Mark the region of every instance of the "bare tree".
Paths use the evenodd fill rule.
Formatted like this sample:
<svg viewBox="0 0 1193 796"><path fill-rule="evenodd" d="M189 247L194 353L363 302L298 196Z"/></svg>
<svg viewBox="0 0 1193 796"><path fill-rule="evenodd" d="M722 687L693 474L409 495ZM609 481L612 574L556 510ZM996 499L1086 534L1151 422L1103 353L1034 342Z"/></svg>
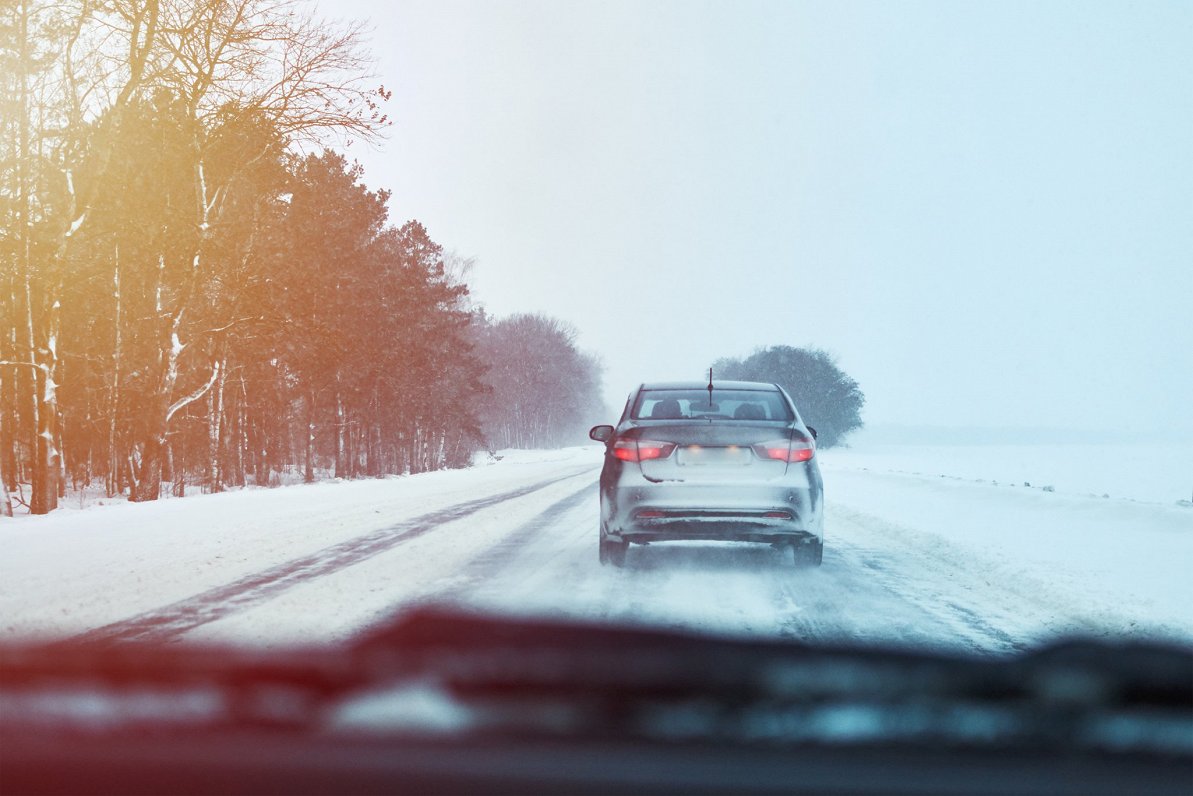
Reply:
<svg viewBox="0 0 1193 796"><path fill-rule="evenodd" d="M12 63L18 99L9 122L16 130L16 149L4 190L15 200L16 288L10 295L13 346L0 368L25 370L26 375L13 378L21 395L17 401L32 451L30 512L41 514L53 509L64 486L58 401L60 312L64 261L69 243L83 225L100 183L79 194L74 174L83 155L102 161L121 110L143 83L147 60L156 38L157 0L126 3L128 26L113 25L101 6L87 2L40 2L25 0L8 8L15 33L8 42L7 60ZM88 109L103 108L107 117L93 136L85 129ZM127 54L118 69L104 66L113 47Z"/></svg>
<svg viewBox="0 0 1193 796"><path fill-rule="evenodd" d="M515 315L486 325L480 332L480 351L489 368L486 379L494 391L483 413L485 434L490 446L523 448L544 447L582 440L584 428L605 413L600 395L601 366L595 358L578 350L575 344L576 330L558 319L542 315Z"/></svg>
<svg viewBox="0 0 1193 796"><path fill-rule="evenodd" d="M388 122L380 108L389 92L371 85L358 27L329 25L303 15L299 3L256 0L30 0L0 7L0 60L26 70L0 69L0 420L0 482L39 513L51 509L66 480L89 482L93 471L102 472L109 495L127 490L134 501L158 498L165 481L180 495L187 478L204 477L207 489L271 481L271 470L298 463L309 480L334 466L346 478L465 464L482 437L476 413L485 388L470 329L475 316L463 281L469 263L444 252L418 222L386 227L386 193L359 184L360 169L334 153L298 157L330 141L379 136ZM20 14L39 24L24 34Z"/></svg>
<svg viewBox="0 0 1193 796"><path fill-rule="evenodd" d="M172 294L159 282L156 397L146 405L145 437L138 443L134 499L146 500L158 497L171 416L216 384L220 399L208 402L209 413L223 413L221 368L226 372L228 362L217 359L206 366L211 375L196 390L176 400L181 358L210 348L186 337L183 321L191 305L203 299L213 271L207 260L212 237L224 222L223 213L240 175L282 142L317 141L328 133L373 138L389 123L378 104L389 96L383 89L367 87L369 57L363 50L359 27L330 25L301 14L297 3L256 0L209 0L200 3L167 0L161 9L160 46L153 63L154 87L180 100L191 123L191 164L195 194L194 244L182 285ZM210 147L216 131L239 125L256 125L271 132L255 151L241 153L240 162L217 176L210 167ZM221 417L209 415L212 451L220 445ZM209 487L219 489L218 467L212 465Z"/></svg>

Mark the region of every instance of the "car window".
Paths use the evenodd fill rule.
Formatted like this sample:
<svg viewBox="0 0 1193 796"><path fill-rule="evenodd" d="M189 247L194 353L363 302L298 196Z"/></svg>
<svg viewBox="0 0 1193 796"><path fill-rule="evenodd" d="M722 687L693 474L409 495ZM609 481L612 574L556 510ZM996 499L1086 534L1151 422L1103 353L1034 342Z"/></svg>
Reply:
<svg viewBox="0 0 1193 796"><path fill-rule="evenodd" d="M776 391L746 390L713 390L711 404L708 390L673 390L645 390L640 393L634 404L631 417L636 420L707 418L731 421L792 421L794 417L782 394Z"/></svg>

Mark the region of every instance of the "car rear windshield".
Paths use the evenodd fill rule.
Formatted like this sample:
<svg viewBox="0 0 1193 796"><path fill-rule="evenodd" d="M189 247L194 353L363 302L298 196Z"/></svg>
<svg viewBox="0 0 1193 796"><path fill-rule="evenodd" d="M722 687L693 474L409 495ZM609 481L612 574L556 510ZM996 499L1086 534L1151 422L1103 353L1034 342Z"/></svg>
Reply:
<svg viewBox="0 0 1193 796"><path fill-rule="evenodd" d="M631 418L645 420L698 418L734 421L790 421L794 419L791 409L779 391L745 390L723 390L714 388L710 405L708 389L669 390L644 390L638 396L632 409Z"/></svg>

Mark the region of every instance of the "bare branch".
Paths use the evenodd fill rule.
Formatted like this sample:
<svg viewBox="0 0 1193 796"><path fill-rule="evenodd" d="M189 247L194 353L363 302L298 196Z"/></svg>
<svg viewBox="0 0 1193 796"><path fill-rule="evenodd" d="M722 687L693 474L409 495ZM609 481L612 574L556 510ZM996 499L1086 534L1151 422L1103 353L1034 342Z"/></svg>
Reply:
<svg viewBox="0 0 1193 796"><path fill-rule="evenodd" d="M213 364L212 372L208 381L203 385L191 393L181 398L170 406L166 415L166 422L168 423L175 413L186 406L203 397L214 384L219 374L220 368L218 361Z"/></svg>

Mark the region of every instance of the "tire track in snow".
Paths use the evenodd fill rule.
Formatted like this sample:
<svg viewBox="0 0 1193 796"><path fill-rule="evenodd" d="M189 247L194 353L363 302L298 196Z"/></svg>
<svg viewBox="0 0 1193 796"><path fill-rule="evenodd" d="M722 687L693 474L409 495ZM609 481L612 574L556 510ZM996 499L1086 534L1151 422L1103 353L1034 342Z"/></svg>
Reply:
<svg viewBox="0 0 1193 796"><path fill-rule="evenodd" d="M385 552L434 530L444 524L459 520L487 508L531 494L592 469L585 467L571 470L566 474L492 496L466 502L416 517L283 563L152 611L97 628L77 636L72 640L86 642L173 641L190 630L267 601L292 587L339 571Z"/></svg>
<svg viewBox="0 0 1193 796"><path fill-rule="evenodd" d="M596 496L583 490L561 499L465 566L466 574L424 599L431 601L445 600L486 610L598 620L734 635L782 636L814 642L871 641L878 643L943 644L951 629L918 606L881 585L860 568L856 547L840 550L830 542L822 569L797 570L781 553L761 545L711 545L704 543L680 543L632 547L625 569L599 566L596 553Z"/></svg>
<svg viewBox="0 0 1193 796"><path fill-rule="evenodd" d="M960 650L987 653L1003 649L1005 638L985 642L990 633L982 635L982 643L975 642L970 633L959 636L955 622L948 620L922 605L922 596L899 586L874 560L875 550L849 542L847 533L834 523L832 540L826 544L822 568L797 573L782 584L779 600L782 615L779 635L804 641L855 642L891 647L920 648L928 647L952 651Z"/></svg>
<svg viewBox="0 0 1193 796"><path fill-rule="evenodd" d="M480 584L493 581L497 573L507 570L510 564L535 540L559 525L561 518L587 501L594 499L598 482L594 480L552 504L505 536L498 542L463 565L461 575L449 585L426 594L416 602L420 603L467 602L469 594L475 591ZM522 576L533 575L533 569L529 572L521 572Z"/></svg>
<svg viewBox="0 0 1193 796"><path fill-rule="evenodd" d="M798 571L783 556L762 546L682 544L632 548L625 570L600 566L596 559L596 494L591 482L558 499L464 562L451 582L425 593L413 602L449 602L489 610L591 619L737 635L774 635L816 643L860 643L913 648L927 647L1003 655L1031 640L1004 612L1039 612L1045 608L1026 596L1010 593L1005 584L975 588L972 561L940 554L937 538L904 528L896 535L884 520L835 506L823 567Z"/></svg>
<svg viewBox="0 0 1193 796"><path fill-rule="evenodd" d="M858 542L849 545L858 566L866 570L883 589L933 617L943 632L934 639L987 654L1005 654L1033 648L1043 639L1073 634L1092 635L1098 632L1098 624L1083 614L1082 607L1043 583L1020 576L1000 578L996 573L1004 565L996 559L980 560L971 552L958 550L948 540L895 524L877 516L838 506L836 519L850 531L882 535L891 545L883 550Z"/></svg>
<svg viewBox="0 0 1193 796"><path fill-rule="evenodd" d="M1014 650L1020 642L947 589L950 581L966 575L956 562L940 562L925 579L901 582L897 573L920 562L925 551L918 548L873 548L855 539L859 519L850 515L829 535L823 567L800 570L778 552L759 545L666 544L631 548L625 569L599 566L596 559L596 514L587 522L578 518L591 494L582 489L550 506L494 547L471 560L463 577L428 598L492 609L736 635L772 635L814 643L862 643L912 648L930 647L998 654ZM881 522L877 528L862 522L866 537L881 529Z"/></svg>

